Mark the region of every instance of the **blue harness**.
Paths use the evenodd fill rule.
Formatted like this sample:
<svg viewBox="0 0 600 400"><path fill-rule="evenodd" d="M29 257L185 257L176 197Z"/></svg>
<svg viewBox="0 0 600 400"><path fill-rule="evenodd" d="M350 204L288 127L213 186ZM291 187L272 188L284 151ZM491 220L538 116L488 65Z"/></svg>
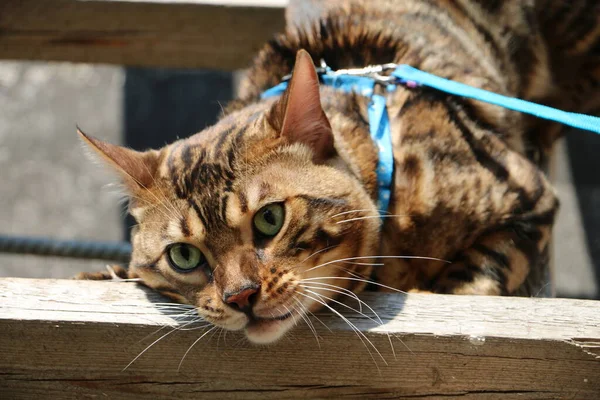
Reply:
<svg viewBox="0 0 600 400"><path fill-rule="evenodd" d="M377 173L379 191L378 196L378 207L381 212L386 212L390 201L394 163L392 149L391 133L385 97L374 93L375 84L383 84L388 92L394 91L399 84L408 87L426 86L448 93L485 102L538 117L600 134L600 118L583 114L567 112L527 101L501 95L433 75L407 65L385 64L357 69L346 69L333 71L324 64L318 71L322 84L349 93L353 92L370 98L368 109L370 135L378 148L379 154ZM281 95L286 90L290 76L283 77L283 82L263 92L261 98L267 98ZM382 75L383 72L392 70L391 75Z"/></svg>

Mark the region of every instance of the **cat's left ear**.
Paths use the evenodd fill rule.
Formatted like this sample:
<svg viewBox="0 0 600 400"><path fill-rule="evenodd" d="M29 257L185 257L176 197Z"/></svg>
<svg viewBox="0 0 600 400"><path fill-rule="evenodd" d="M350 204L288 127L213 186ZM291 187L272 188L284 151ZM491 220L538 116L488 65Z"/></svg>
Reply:
<svg viewBox="0 0 600 400"><path fill-rule="evenodd" d="M334 139L330 124L321 106L319 88L319 80L311 56L304 50L298 50L292 76L288 88L279 100L274 105L269 115L269 123L279 132L281 137L290 143L303 143L312 149L315 162L323 162L334 154Z"/></svg>
<svg viewBox="0 0 600 400"><path fill-rule="evenodd" d="M117 171L128 188L134 194L141 195L154 184L159 162L159 152L154 150L139 152L128 148L115 145L102 141L84 133L78 127L77 132L86 144L115 170Z"/></svg>

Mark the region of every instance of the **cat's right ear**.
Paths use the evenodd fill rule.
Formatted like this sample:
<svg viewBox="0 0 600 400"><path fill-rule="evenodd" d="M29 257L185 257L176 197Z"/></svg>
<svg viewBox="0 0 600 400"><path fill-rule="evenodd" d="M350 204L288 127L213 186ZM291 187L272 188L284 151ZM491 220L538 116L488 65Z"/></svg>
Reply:
<svg viewBox="0 0 600 400"><path fill-rule="evenodd" d="M141 152L102 141L84 133L78 127L77 131L84 143L85 143L121 176L124 182L131 192L137 193L149 188L153 185L158 166L159 156L159 152L152 150Z"/></svg>
<svg viewBox="0 0 600 400"><path fill-rule="evenodd" d="M298 50L292 76L285 92L273 106L268 116L268 121L279 133L281 138L288 143L301 143L308 146L313 152L313 157L316 162L323 162L334 154L334 138L329 121L322 108L320 100L320 83L311 56L304 50Z"/></svg>

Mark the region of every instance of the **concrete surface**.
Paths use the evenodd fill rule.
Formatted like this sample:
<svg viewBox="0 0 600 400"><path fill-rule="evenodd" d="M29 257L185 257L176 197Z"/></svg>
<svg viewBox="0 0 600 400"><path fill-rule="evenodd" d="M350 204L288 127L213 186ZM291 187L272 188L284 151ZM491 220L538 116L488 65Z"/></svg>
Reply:
<svg viewBox="0 0 600 400"><path fill-rule="evenodd" d="M568 297L600 299L600 157L600 137L590 132L570 130L557 146L556 157L556 167L553 181L561 202L561 208L554 233L553 253L555 266L555 280L558 297Z"/></svg>
<svg viewBox="0 0 600 400"><path fill-rule="evenodd" d="M2 186L0 201L0 232L5 234L36 235L65 238L116 240L120 238L121 226L121 213L117 198L106 185L113 180L104 170L93 163L86 156L76 134L76 123L86 131L116 143L121 141L122 127L124 71L119 67L95 66L80 64L22 62L0 62L0 182ZM103 268L104 262L84 263L80 261L69 261L47 258L0 255L0 276L67 277L82 268Z"/></svg>
<svg viewBox="0 0 600 400"><path fill-rule="evenodd" d="M213 122L221 103L229 98L235 85L228 73L211 74L204 71L173 71L135 68L126 70L116 67L76 64L0 62L0 181L3 186L0 201L0 233L42 235L54 237L119 240L123 237L123 218L115 195L102 187L111 180L109 175L86 159L75 134L75 122L90 133L116 144L121 140L138 149L165 144L178 135L186 136ZM562 209L555 232L554 253L557 295L564 297L600 298L600 208L600 167L600 137L574 130L559 147L555 182L562 202ZM0 255L0 276L67 277L82 269L91 270L101 268L104 263L98 262L89 263L32 257Z"/></svg>

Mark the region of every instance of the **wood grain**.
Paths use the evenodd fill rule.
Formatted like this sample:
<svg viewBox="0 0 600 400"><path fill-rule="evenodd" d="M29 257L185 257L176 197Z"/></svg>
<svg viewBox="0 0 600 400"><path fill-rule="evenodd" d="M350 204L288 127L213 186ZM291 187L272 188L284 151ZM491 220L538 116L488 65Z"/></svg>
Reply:
<svg viewBox="0 0 600 400"><path fill-rule="evenodd" d="M0 5L0 59L48 60L120 64L125 65L225 69L229 70L247 67L258 49L277 32L284 29L284 10L285 0L255 0L248 2L237 0L189 0L183 1L149 0L120 1L114 0L1 0Z"/></svg>
<svg viewBox="0 0 600 400"><path fill-rule="evenodd" d="M319 339L303 324L281 341L271 346L252 346L239 334L214 330L196 344L178 368L183 356L192 343L204 333L204 329L174 331L152 346L127 369L122 369L150 344L178 325L173 316L157 305L165 300L133 283L2 278L0 284L0 398L75 398L102 397L124 399L189 398L233 399L238 398L282 399L291 398L430 398L462 397L468 399L600 399L600 302L562 299L535 299L467 296L366 294L362 298L381 316L382 326L357 313L338 308L365 336L362 340L347 324L331 313L318 314L318 318L328 329L312 318Z"/></svg>

